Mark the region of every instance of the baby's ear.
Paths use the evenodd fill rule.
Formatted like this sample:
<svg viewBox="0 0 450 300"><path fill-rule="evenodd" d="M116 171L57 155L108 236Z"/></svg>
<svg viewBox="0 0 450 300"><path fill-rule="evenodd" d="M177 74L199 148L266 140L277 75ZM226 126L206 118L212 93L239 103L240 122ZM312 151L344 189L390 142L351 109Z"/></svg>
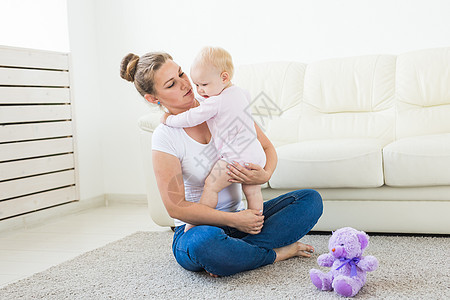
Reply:
<svg viewBox="0 0 450 300"><path fill-rule="evenodd" d="M357 235L360 243L361 244L361 248L362 250L366 248L368 246L369 240L369 236L363 231L359 231Z"/></svg>
<svg viewBox="0 0 450 300"><path fill-rule="evenodd" d="M230 81L231 79L229 73L227 71L223 71L220 76L222 80L224 83Z"/></svg>

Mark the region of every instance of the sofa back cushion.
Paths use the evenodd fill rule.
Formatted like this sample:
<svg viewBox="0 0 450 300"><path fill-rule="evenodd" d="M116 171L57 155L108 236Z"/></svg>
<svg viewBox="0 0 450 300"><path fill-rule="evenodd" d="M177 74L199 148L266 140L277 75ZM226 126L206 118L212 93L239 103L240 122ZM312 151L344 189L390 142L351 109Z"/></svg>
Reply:
<svg viewBox="0 0 450 300"><path fill-rule="evenodd" d="M396 57L389 55L372 55L366 56L331 59L308 64L305 75L304 96L302 104L299 135L299 140L354 138L370 138L382 140L389 142L394 139L394 131L395 115L394 106L395 84L395 67Z"/></svg>
<svg viewBox="0 0 450 300"><path fill-rule="evenodd" d="M302 100L304 75L306 64L295 62L271 62L256 64L239 66L233 79L235 84L249 91L251 96L252 101L249 109L251 110L256 123L260 126L263 131L267 130L272 120L276 119L287 110L299 104Z"/></svg>
<svg viewBox="0 0 450 300"><path fill-rule="evenodd" d="M438 48L411 52L399 55L397 61L396 84L396 101L398 113L396 131L397 139L414 136L433 134L450 133L450 48Z"/></svg>

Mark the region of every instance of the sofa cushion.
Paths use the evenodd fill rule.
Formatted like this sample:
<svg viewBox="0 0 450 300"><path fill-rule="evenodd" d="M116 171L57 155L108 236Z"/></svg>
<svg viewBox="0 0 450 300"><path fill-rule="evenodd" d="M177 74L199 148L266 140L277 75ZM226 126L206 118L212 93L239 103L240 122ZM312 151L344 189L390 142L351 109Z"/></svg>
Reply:
<svg viewBox="0 0 450 300"><path fill-rule="evenodd" d="M299 136L300 140L326 139L343 138L354 139L359 138L384 139L390 142L394 140L394 132L395 114L394 107L395 85L395 67L396 57L389 55L370 55L368 56L330 59L309 64L306 69L305 76L304 96L302 105Z"/></svg>
<svg viewBox="0 0 450 300"><path fill-rule="evenodd" d="M253 115L255 121L262 130L266 131L270 123L273 118L279 116L288 109L296 106L301 102L303 94L303 81L306 64L295 62L273 62L248 65L242 65L238 67L234 76L233 81L235 84L249 91L252 99L249 110Z"/></svg>
<svg viewBox="0 0 450 300"><path fill-rule="evenodd" d="M289 119L282 116L280 117L275 117L270 123L269 127L265 133L275 147L278 147L287 144L295 143L299 141L298 136L299 122L299 118L291 118Z"/></svg>
<svg viewBox="0 0 450 300"><path fill-rule="evenodd" d="M369 187L378 187L383 185L382 156L383 142L373 139L341 139L339 140L327 140L305 141L282 146L277 148L278 160L278 164L276 169L269 182L270 187L275 188L323 188L346 187L364 188Z"/></svg>
<svg viewBox="0 0 450 300"><path fill-rule="evenodd" d="M401 139L386 146L383 150L385 177L386 184L392 186L427 186L450 185L450 133L445 134L413 137Z"/></svg>
<svg viewBox="0 0 450 300"><path fill-rule="evenodd" d="M396 99L398 111L396 129L396 137L399 139L413 136L441 134L450 132L450 73L449 69L450 61L450 48L439 48L411 52L399 55L397 60L396 81Z"/></svg>

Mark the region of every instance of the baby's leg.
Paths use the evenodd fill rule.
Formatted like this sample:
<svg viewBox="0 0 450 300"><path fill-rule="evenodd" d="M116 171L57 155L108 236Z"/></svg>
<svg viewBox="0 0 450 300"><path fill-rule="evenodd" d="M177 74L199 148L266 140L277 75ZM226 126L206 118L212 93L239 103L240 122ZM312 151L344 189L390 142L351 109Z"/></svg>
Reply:
<svg viewBox="0 0 450 300"><path fill-rule="evenodd" d="M217 206L218 200L218 193L223 189L232 183L228 181L230 177L227 173L227 169L226 167L228 163L223 160L218 160L215 164L213 168L210 173L206 179L202 195L200 201L200 203L208 206L214 208Z"/></svg>
<svg viewBox="0 0 450 300"><path fill-rule="evenodd" d="M242 184L242 188L247 200L248 205L248 209L254 209L260 211L264 210L263 209L263 197L261 191L261 186L259 185L248 185Z"/></svg>
<svg viewBox="0 0 450 300"><path fill-rule="evenodd" d="M218 193L224 188L232 184L227 180L231 177L227 173L227 169L226 167L228 163L222 160L218 160L215 164L213 168L210 173L206 179L202 195L200 199L199 203L206 205L212 208L216 208L218 201ZM196 225L186 224L185 228L185 232L194 227Z"/></svg>

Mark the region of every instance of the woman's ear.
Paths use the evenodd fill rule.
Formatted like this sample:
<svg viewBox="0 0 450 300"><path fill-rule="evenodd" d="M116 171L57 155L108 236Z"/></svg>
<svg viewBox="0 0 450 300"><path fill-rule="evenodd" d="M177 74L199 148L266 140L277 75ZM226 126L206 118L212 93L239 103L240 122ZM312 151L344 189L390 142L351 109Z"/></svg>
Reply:
<svg viewBox="0 0 450 300"><path fill-rule="evenodd" d="M222 72L220 76L221 76L222 82L225 83L229 81L230 81L230 77L228 72L224 71L225 72Z"/></svg>
<svg viewBox="0 0 450 300"><path fill-rule="evenodd" d="M145 100L149 102L150 103L154 104L158 104L158 102L159 100L155 97L154 96L149 94L145 94L144 96Z"/></svg>

